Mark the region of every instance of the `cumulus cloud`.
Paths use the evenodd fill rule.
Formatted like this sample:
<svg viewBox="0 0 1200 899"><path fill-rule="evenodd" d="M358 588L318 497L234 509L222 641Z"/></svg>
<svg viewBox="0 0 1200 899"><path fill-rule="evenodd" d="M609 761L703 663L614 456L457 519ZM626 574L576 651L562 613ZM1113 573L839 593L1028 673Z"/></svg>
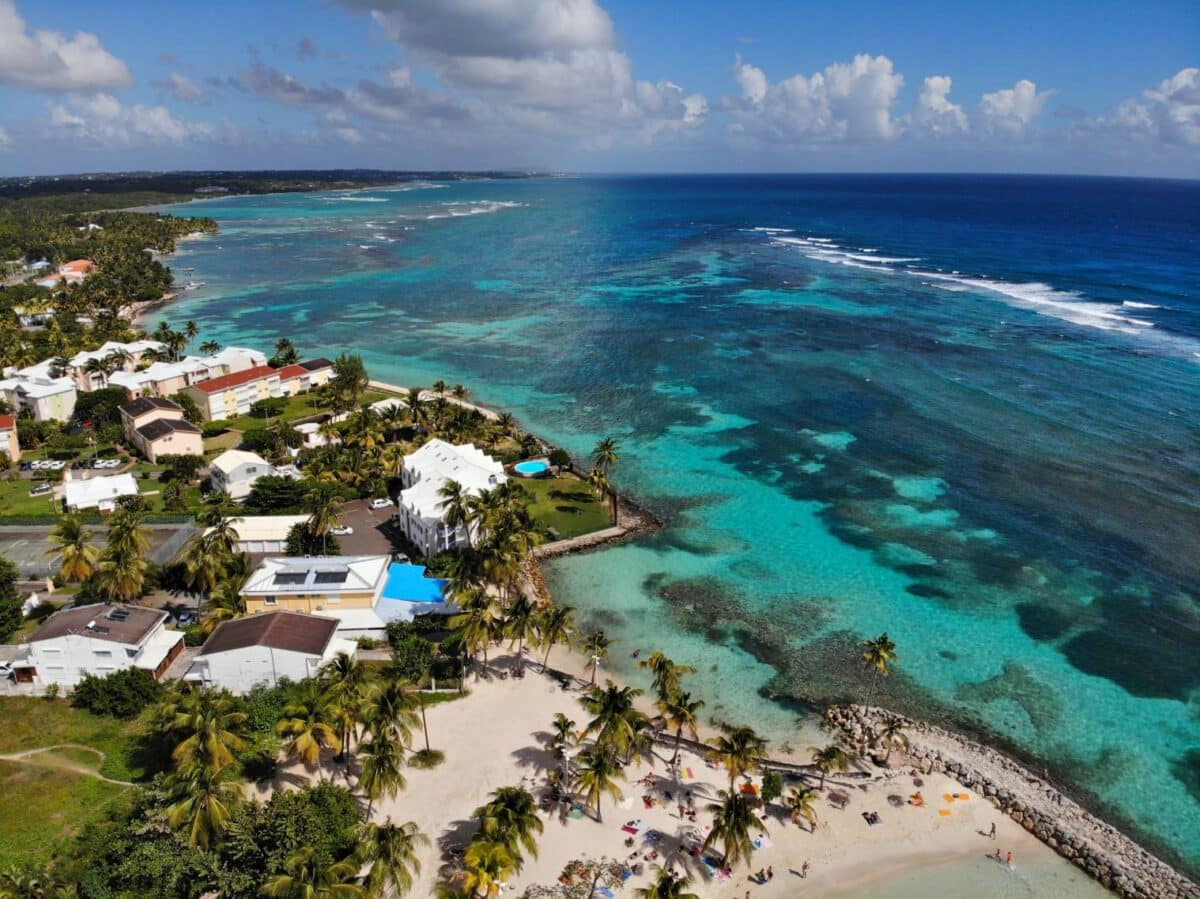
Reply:
<svg viewBox="0 0 1200 899"><path fill-rule="evenodd" d="M565 131L590 136L609 127L656 131L694 127L708 112L708 103L700 94L688 94L670 80L646 81L635 79L631 58L617 48L613 21L596 0L340 0L345 7L369 10L385 32L408 52L414 61L431 70L441 83L477 102L480 114L517 128Z"/></svg>
<svg viewBox="0 0 1200 899"><path fill-rule="evenodd" d="M11 137L6 129L0 126L0 152L9 150L12 146L12 141Z"/></svg>
<svg viewBox="0 0 1200 899"><path fill-rule="evenodd" d="M178 72L172 72L167 78L150 81L150 85L166 91L176 100L187 102L198 100L203 96L203 92L192 80Z"/></svg>
<svg viewBox="0 0 1200 899"><path fill-rule="evenodd" d="M1000 90L982 95L979 107L982 128L989 133L1005 135L1018 138L1028 135L1034 127L1033 121L1043 107L1046 101L1054 92L1050 91L1038 92L1035 82L1023 78L1011 88Z"/></svg>
<svg viewBox="0 0 1200 899"><path fill-rule="evenodd" d="M1162 81L1157 87L1144 91L1141 98L1127 100L1118 107L1115 118L1120 125L1134 132L1159 138L1165 143L1186 146L1200 146L1200 68L1189 67Z"/></svg>
<svg viewBox="0 0 1200 899"><path fill-rule="evenodd" d="M122 87L132 84L132 77L125 63L105 50L95 34L79 31L69 38L60 32L45 30L28 32L13 0L0 0L0 81L41 90L83 90Z"/></svg>
<svg viewBox="0 0 1200 899"><path fill-rule="evenodd" d="M912 122L920 131L937 136L942 136L962 133L968 130L968 119L962 107L951 102L948 97L952 87L952 80L950 76L939 75L925 77L911 116Z"/></svg>
<svg viewBox="0 0 1200 899"><path fill-rule="evenodd" d="M272 100L289 103L306 104L331 104L344 101L345 95L343 91L329 86L313 87L302 82L294 76L265 65L256 58L252 66L240 73L234 81L237 85Z"/></svg>
<svg viewBox="0 0 1200 899"><path fill-rule="evenodd" d="M741 102L734 111L742 132L782 141L887 141L898 135L899 127L891 112L904 81L888 57L860 54L848 63L835 63L810 76L799 74L771 84L763 71L738 59L735 64L735 76L741 90Z"/></svg>
<svg viewBox="0 0 1200 899"><path fill-rule="evenodd" d="M115 97L105 92L85 95L73 95L63 103L52 103L49 112L49 125L53 131L64 133L72 138L107 147L119 147L145 143L160 144L178 144L187 140L212 138L216 130L207 123L183 120L176 117L164 106L124 105Z"/></svg>

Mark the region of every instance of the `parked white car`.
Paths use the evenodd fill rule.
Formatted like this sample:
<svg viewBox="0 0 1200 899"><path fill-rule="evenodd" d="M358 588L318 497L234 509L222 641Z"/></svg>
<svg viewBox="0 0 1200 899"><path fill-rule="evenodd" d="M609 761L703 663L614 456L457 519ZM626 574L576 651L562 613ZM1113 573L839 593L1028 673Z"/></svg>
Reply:
<svg viewBox="0 0 1200 899"><path fill-rule="evenodd" d="M352 527L347 525L338 525L330 529L330 534L337 536L348 536L353 534L354 532Z"/></svg>
<svg viewBox="0 0 1200 899"><path fill-rule="evenodd" d="M390 498L376 498L371 500L369 505L372 510L378 510L388 508L393 504Z"/></svg>

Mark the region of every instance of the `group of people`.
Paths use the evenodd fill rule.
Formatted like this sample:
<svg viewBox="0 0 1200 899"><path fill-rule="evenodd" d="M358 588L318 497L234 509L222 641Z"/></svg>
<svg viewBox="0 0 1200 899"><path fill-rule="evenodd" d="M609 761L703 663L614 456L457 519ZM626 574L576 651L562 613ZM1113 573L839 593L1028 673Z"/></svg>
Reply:
<svg viewBox="0 0 1200 899"><path fill-rule="evenodd" d="M865 811L861 813L863 818L869 825L873 826L880 823L881 819L878 813L874 811L868 812Z"/></svg>

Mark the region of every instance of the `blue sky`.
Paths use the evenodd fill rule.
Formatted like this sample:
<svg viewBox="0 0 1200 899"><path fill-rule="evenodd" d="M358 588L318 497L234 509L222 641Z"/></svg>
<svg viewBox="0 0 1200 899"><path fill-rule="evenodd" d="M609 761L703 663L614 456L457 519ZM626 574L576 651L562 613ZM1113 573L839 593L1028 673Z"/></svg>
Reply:
<svg viewBox="0 0 1200 899"><path fill-rule="evenodd" d="M78 0L0 0L0 175L128 169L297 167L526 168L592 171L1029 171L1200 177L1200 3L905 3L683 2L676 0L220 0L199 6L134 0L103 4Z"/></svg>

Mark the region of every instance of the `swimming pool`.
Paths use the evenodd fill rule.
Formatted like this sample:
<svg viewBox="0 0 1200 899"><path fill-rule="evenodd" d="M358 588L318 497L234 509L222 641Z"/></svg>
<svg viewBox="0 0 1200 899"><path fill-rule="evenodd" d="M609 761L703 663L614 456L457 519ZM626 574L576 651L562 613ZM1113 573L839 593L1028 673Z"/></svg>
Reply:
<svg viewBox="0 0 1200 899"><path fill-rule="evenodd" d="M538 460L528 460L517 463L512 467L515 473L524 477L535 477L540 476L548 472L550 466L547 460L540 459Z"/></svg>

